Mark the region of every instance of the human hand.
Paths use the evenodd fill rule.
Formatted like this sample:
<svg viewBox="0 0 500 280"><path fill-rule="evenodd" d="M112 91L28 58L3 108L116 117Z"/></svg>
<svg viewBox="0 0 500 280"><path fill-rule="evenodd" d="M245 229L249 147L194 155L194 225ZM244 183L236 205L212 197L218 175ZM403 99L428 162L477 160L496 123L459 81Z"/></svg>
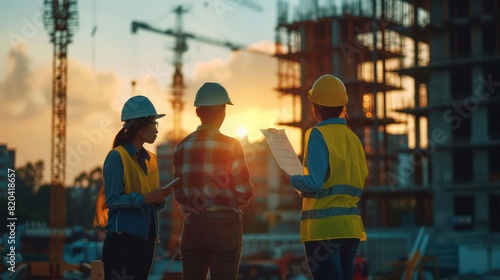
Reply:
<svg viewBox="0 0 500 280"><path fill-rule="evenodd" d="M166 197L172 193L172 190L170 189L164 189L158 188L153 190L148 193L144 194L145 202L147 204L157 204L162 202Z"/></svg>
<svg viewBox="0 0 500 280"><path fill-rule="evenodd" d="M290 184L290 177L291 175L287 173L284 169L280 169L280 175L281 179L284 184Z"/></svg>

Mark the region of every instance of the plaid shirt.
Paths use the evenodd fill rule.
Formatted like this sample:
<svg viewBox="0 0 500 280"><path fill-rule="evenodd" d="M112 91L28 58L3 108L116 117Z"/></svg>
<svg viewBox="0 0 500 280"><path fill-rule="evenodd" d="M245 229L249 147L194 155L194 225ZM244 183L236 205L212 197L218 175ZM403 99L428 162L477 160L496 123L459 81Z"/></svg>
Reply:
<svg viewBox="0 0 500 280"><path fill-rule="evenodd" d="M249 173L242 145L238 140L221 134L219 130L211 126L201 124L198 129L179 142L173 150L174 177L181 177L181 185L174 188L174 196L181 206L183 213L198 213L202 211L217 211L232 210L241 214L240 205L246 205L252 195L253 185L249 178Z"/></svg>

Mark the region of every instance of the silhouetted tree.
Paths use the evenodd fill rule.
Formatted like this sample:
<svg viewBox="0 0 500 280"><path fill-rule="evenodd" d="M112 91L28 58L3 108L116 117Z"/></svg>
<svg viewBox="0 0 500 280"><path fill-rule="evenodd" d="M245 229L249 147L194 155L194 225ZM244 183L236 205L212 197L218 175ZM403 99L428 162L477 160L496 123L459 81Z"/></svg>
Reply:
<svg viewBox="0 0 500 280"><path fill-rule="evenodd" d="M82 172L74 178L74 186L67 189L66 197L67 205L67 220L69 226L81 226L85 228L93 228L93 219L95 211L95 202L97 194L102 183L102 167L95 167L89 172Z"/></svg>

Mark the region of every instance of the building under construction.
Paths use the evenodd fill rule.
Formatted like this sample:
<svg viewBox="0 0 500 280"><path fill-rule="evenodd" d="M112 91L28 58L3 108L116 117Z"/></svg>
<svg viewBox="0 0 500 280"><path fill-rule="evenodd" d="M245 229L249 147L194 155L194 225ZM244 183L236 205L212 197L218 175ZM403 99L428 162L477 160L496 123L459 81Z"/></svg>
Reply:
<svg viewBox="0 0 500 280"><path fill-rule="evenodd" d="M276 30L276 56L278 60L278 91L280 95L293 96L294 112L292 119L282 120L283 124L304 130L315 124L306 94L316 79L323 74L330 73L344 81L349 95L348 111L349 119L348 124L359 137L364 145L370 173L360 207L368 234L369 241L365 243L363 249L375 273L384 272L383 262L417 255L436 256L433 266L445 273L486 273L500 268L500 131L494 122L496 112L500 111L500 72L498 68L500 57L500 0L446 0L440 1L364 0L301 0L292 7L289 1L278 1L278 20Z"/></svg>

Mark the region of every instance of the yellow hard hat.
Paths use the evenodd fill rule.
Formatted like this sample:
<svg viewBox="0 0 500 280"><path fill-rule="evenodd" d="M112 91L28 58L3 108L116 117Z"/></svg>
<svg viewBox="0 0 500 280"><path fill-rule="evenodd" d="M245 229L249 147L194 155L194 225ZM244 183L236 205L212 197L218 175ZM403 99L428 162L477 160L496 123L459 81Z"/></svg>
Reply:
<svg viewBox="0 0 500 280"><path fill-rule="evenodd" d="M315 82L312 87L309 91L308 97L310 101L314 103L322 106L331 107L339 107L344 105L348 103L348 98L345 86L341 80L334 76L330 74L325 74L318 78Z"/></svg>

